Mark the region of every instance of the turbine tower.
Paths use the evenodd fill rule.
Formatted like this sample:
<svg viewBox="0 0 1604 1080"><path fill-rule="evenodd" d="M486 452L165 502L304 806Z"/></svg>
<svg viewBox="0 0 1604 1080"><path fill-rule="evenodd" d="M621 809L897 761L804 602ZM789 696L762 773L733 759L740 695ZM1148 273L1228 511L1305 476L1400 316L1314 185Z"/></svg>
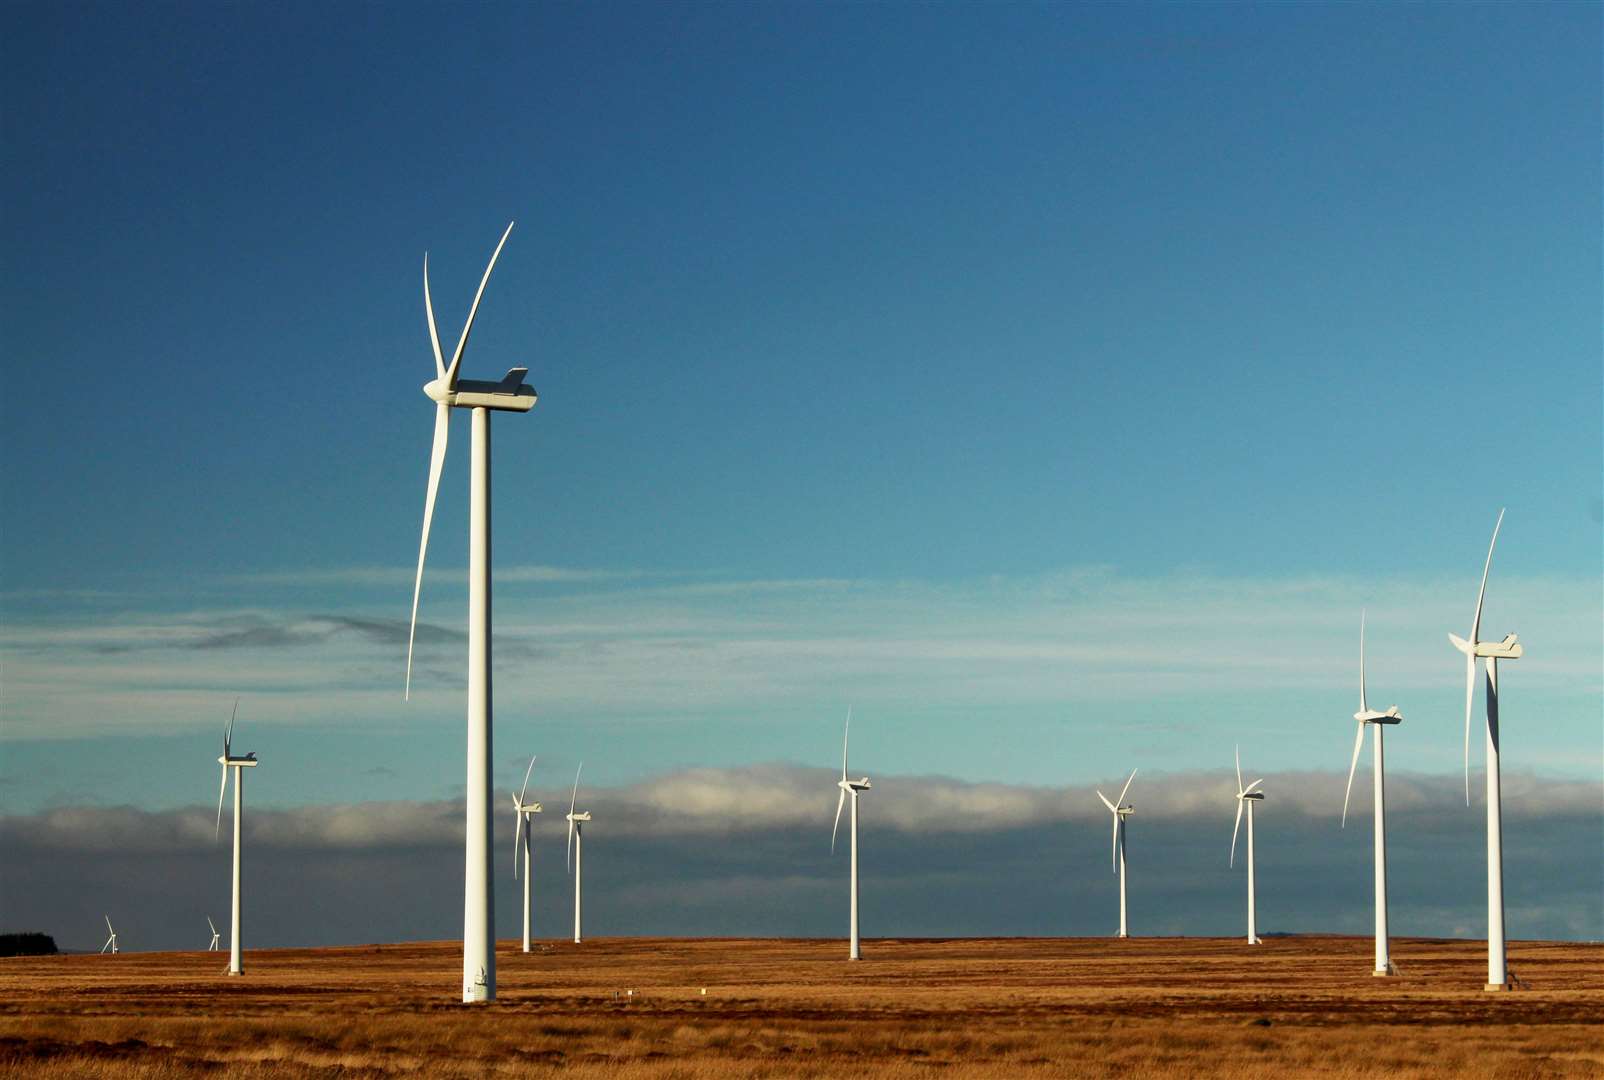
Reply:
<svg viewBox="0 0 1604 1080"><path fill-rule="evenodd" d="M105 920L108 928L109 936L100 951L103 954L109 951L112 955L119 952L117 935L109 920L109 915L105 915Z"/></svg>
<svg viewBox="0 0 1604 1080"><path fill-rule="evenodd" d="M1401 723L1402 717L1397 706L1393 705L1384 713L1369 709L1366 698L1365 663L1365 616L1362 611L1359 666L1360 688L1359 711L1354 714L1357 729L1344 803L1342 822L1344 828L1352 785L1367 726L1374 727L1373 780L1374 820L1375 957L1374 976L1387 976L1395 971L1390 961L1387 902L1385 833L1383 733L1385 726Z"/></svg>
<svg viewBox="0 0 1604 1080"><path fill-rule="evenodd" d="M233 820L233 848L231 918L232 924L229 975L241 975L243 971L241 952L241 859L242 853L243 769L258 766L255 751L236 757L231 753L231 735L237 713L238 698L224 735L222 756L217 759L222 767L222 774L217 813L216 836L220 838L220 824L224 798L227 787L229 769L235 769Z"/></svg>
<svg viewBox="0 0 1604 1080"><path fill-rule="evenodd" d="M523 879L523 951L528 954L531 950L531 887L532 875L530 831L532 824L529 816L542 812L542 805L538 802L525 802L529 778L536 758L532 755L520 794L512 798L517 823L515 828L513 862L515 880L518 875L518 859L521 845L524 866Z"/></svg>
<svg viewBox="0 0 1604 1080"><path fill-rule="evenodd" d="M1492 536L1468 642L1450 633L1450 641L1466 658L1465 766L1466 800L1469 806L1468 751L1477 657L1486 660L1486 740L1488 947L1488 972L1487 991L1501 991L1509 988L1506 959L1501 842L1501 793L1499 751L1499 708L1497 678L1497 664L1500 659L1512 660L1522 657L1523 649L1512 632L1499 642L1484 642L1479 637L1482 609L1493 552L1504 513L1501 508Z"/></svg>
<svg viewBox="0 0 1604 1080"><path fill-rule="evenodd" d="M211 936L209 945L207 951L219 951L220 934L209 916L206 917L211 931Z"/></svg>
<svg viewBox="0 0 1604 1080"><path fill-rule="evenodd" d="M1113 815L1112 858L1114 871L1119 878L1119 931L1117 936L1122 939L1128 937L1127 923L1125 838L1126 818L1135 811L1132 806L1124 805L1123 801L1137 770L1133 770L1118 798L1113 804L1098 790L1098 797Z"/></svg>
<svg viewBox="0 0 1604 1080"><path fill-rule="evenodd" d="M576 813L577 787L583 764L581 760L577 770L571 800L571 806L566 818L569 824L568 839L568 867L574 878L574 944L582 943L582 823L591 821L590 811Z"/></svg>
<svg viewBox="0 0 1604 1080"><path fill-rule="evenodd" d="M1250 945L1263 944L1256 932L1254 822L1254 804L1264 799L1264 793L1253 790L1262 782L1262 778L1244 787L1240 767L1239 747L1236 754L1237 802L1236 824L1233 830L1230 865L1234 868L1234 849L1245 806L1247 819L1247 940Z"/></svg>
<svg viewBox="0 0 1604 1080"><path fill-rule="evenodd" d="M422 575L435 503L447 446L451 408L471 410L467 718L463 1002L487 1001L495 998L494 916L491 877L491 748L492 736L490 539L490 415L491 411L528 412L538 400L534 390L523 383L527 368L513 367L498 383L459 379L460 364L488 279L513 225L509 223L484 273L449 367L444 362L430 296L427 254L424 260L424 295L428 327L437 375L423 389L437 407L409 636L406 694L410 698L410 677Z"/></svg>
<svg viewBox="0 0 1604 1080"><path fill-rule="evenodd" d="M837 785L840 791L831 848L834 852L843 807L849 794L851 798L850 837L850 937L849 960L861 960L859 929L858 819L858 800L860 792L870 789L871 785L867 776L856 780L849 780L847 776L851 710L849 706L844 734L843 748L842 775Z"/></svg>

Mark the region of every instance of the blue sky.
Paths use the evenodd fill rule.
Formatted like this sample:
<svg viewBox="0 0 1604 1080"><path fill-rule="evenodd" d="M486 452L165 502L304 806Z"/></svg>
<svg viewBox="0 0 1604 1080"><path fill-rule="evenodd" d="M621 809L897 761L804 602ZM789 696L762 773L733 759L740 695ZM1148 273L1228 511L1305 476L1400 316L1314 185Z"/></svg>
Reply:
<svg viewBox="0 0 1604 1080"><path fill-rule="evenodd" d="M1233 741L1254 745L1265 770L1346 766L1359 607L1370 607L1372 702L1399 702L1409 720L1388 760L1438 776L1460 769L1459 661L1443 634L1465 632L1493 517L1510 507L1487 604L1492 631L1519 630L1529 655L1506 674L1507 761L1575 780L1600 776L1601 602L1600 13L1597 5L576 5L233 8L78 4L7 8L0 309L10 392L2 395L0 768L7 811L23 814L83 797L159 810L208 801L216 730L237 693L250 744L286 768L252 788L269 805L460 795L467 424L458 417L425 579L421 693L403 706L397 623L407 615L431 428L420 262L428 251L442 335L453 340L498 231L516 218L464 364L474 378L527 364L541 404L495 422L499 776L534 749L609 785L697 765L829 764L846 703L858 704L865 769L1022 784L1083 784L1129 768L1227 767Z"/></svg>

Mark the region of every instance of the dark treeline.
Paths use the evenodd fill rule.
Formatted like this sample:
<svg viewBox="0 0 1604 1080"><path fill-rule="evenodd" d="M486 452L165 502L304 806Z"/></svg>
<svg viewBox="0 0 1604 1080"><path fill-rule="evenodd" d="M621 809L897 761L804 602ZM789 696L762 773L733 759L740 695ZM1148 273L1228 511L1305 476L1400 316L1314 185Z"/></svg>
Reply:
<svg viewBox="0 0 1604 1080"><path fill-rule="evenodd" d="M52 936L41 932L9 932L0 934L0 957L43 955L55 955L59 950Z"/></svg>

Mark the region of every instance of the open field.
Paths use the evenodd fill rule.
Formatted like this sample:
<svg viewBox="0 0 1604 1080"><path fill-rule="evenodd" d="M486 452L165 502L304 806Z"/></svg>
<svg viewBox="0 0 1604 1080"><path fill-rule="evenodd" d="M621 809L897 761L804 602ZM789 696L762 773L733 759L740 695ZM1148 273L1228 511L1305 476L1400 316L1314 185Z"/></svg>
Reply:
<svg viewBox="0 0 1604 1080"><path fill-rule="evenodd" d="M549 942L527 957L509 942L498 947L499 1001L475 1008L459 1004L460 945L449 943L247 952L244 978L226 978L224 953L157 953L0 959L0 1076L154 1078L201 1072L214 1077L447 1077L492 1074L661 1079L681 1077L1095 1077L1237 1075L1544 1077L1604 1075L1604 948L1574 943L1515 942L1510 965L1529 988L1501 995L1484 993L1485 945L1464 941L1394 940L1400 977L1374 978L1369 939L1303 936L1271 939L1255 950L1236 939L992 939L865 941L863 963L850 964L842 941L600 938L580 946Z"/></svg>

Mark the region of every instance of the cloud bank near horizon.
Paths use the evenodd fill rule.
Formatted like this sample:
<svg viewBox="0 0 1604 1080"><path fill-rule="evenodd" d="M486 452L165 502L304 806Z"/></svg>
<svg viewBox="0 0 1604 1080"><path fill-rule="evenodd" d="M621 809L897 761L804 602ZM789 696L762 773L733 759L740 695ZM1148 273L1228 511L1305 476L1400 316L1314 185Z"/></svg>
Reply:
<svg viewBox="0 0 1604 1080"><path fill-rule="evenodd" d="M777 763L737 769L687 768L619 787L581 786L579 802L596 813L609 835L639 838L720 835L828 828L835 812L837 771ZM1099 784L1058 787L970 782L947 776L879 775L861 805L865 823L909 835L971 835L1023 828L1108 823L1095 791L1116 796L1127 777L1111 776ZM462 843L463 823L461 799L319 804L285 808L247 808L246 842L289 850L407 848L421 843ZM68 851L185 852L214 842L216 810L206 805L151 812L128 806L63 806L31 814L0 816L0 845ZM1212 819L1230 824L1234 818L1234 780L1228 771L1138 772L1126 800L1138 810L1133 827ZM1512 826L1553 816L1597 819L1604 828L1604 785L1543 776L1527 771L1505 771L1502 777L1502 811ZM1430 820L1438 824L1483 814L1484 773L1471 773L1472 804L1466 808L1461 778L1409 773L1389 773L1386 792L1389 820ZM1271 775L1263 788L1269 795L1259 813L1330 824L1341 818L1346 773L1311 771ZM1372 803L1369 769L1355 773L1348 828L1370 819ZM560 834L568 789L552 789L536 827ZM492 805L501 809L511 792L496 790Z"/></svg>
<svg viewBox="0 0 1604 1080"><path fill-rule="evenodd" d="M742 770L686 769L618 788L581 787L580 802L597 816L587 832L586 903L594 934L721 934L833 936L845 925L845 851L829 852L835 772L771 764ZM1109 933L1116 893L1109 862L1109 818L1090 788L1055 789L884 775L862 803L865 928L870 936ZM463 817L459 800L247 809L245 837L248 941L258 946L452 938L460 932ZM72 807L0 818L1 902L9 929L42 929L80 947L108 907L131 948L194 948L204 944L193 925L227 910L229 831L214 842L214 807L161 811ZM1234 808L1232 779L1215 773L1138 774L1128 799L1138 808L1130 830L1132 917L1139 934L1231 934L1241 931L1243 875L1227 865ZM1258 820L1261 928L1366 933L1370 917L1370 791L1357 780L1347 829L1338 828L1344 773L1277 774ZM1597 785L1513 773L1506 777L1506 884L1512 937L1604 938L1598 883L1604 876L1604 794ZM1464 806L1461 786L1451 778L1405 774L1389 778L1389 866L1395 934L1474 937L1484 931L1483 808ZM537 928L544 936L567 924L572 882L563 870L565 791L550 793L535 832ZM500 934L515 933L518 887L511 874L511 819L497 791L493 857Z"/></svg>

